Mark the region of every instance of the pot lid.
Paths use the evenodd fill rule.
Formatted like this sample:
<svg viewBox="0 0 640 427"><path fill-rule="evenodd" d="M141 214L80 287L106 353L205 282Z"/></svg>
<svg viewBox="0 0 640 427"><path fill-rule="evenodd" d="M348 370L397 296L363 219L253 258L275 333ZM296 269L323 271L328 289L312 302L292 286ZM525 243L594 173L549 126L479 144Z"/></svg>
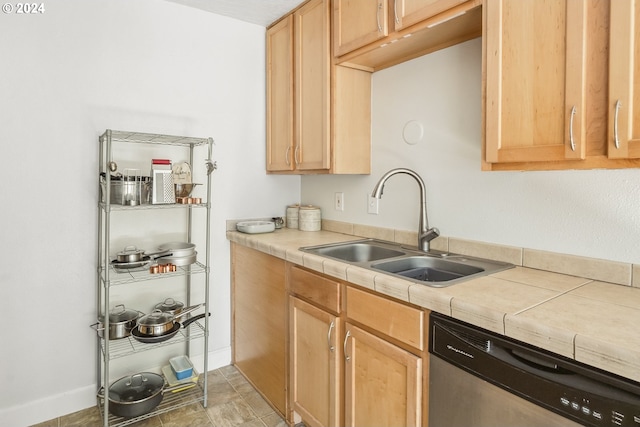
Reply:
<svg viewBox="0 0 640 427"><path fill-rule="evenodd" d="M164 312L169 311L173 311L181 309L185 306L182 302L176 301L172 298L167 298L164 302L156 304L157 305L153 308L160 310Z"/></svg>
<svg viewBox="0 0 640 427"><path fill-rule="evenodd" d="M145 316L141 317L138 321L139 325L149 326L153 327L154 326L164 325L169 322L171 322L174 318L174 316L168 313L165 313L158 309L154 309L152 312Z"/></svg>
<svg viewBox="0 0 640 427"><path fill-rule="evenodd" d="M163 377L157 374L149 372L144 372L121 378L112 384L109 388L109 400L113 402L127 403L131 404L139 402L149 398L161 392L164 386L164 381Z"/></svg>
<svg viewBox="0 0 640 427"><path fill-rule="evenodd" d="M122 251L118 252L118 255L126 256L131 255L141 255L145 254L143 249L139 249L135 246L126 246Z"/></svg>
<svg viewBox="0 0 640 427"><path fill-rule="evenodd" d="M124 304L119 304L114 307L109 313L109 322L114 323L127 322L136 319L140 314L138 311L130 309L125 308ZM105 317L101 314L99 317L99 321L103 322Z"/></svg>

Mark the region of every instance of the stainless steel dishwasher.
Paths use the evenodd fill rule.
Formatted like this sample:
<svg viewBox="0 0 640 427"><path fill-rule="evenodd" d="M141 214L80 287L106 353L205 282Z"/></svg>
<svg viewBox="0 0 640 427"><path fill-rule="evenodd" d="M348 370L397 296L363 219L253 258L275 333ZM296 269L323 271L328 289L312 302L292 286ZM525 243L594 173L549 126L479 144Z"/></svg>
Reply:
<svg viewBox="0 0 640 427"><path fill-rule="evenodd" d="M433 312L430 317L429 427L572 426L640 426L640 384L534 347Z"/></svg>

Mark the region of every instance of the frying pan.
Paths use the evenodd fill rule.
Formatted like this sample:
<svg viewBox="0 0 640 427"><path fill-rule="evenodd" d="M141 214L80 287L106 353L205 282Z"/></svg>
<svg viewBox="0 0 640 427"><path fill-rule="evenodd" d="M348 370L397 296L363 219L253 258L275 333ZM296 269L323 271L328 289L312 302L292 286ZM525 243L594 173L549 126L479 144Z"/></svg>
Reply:
<svg viewBox="0 0 640 427"><path fill-rule="evenodd" d="M172 328L166 332L161 335L156 336L152 336L146 335L141 334L137 326L131 330L131 336L139 342L152 344L166 341L176 335L181 328L185 328L195 321L207 317L205 316L210 316L210 313L206 314L200 314L192 317L188 319L181 323L175 321Z"/></svg>
<svg viewBox="0 0 640 427"><path fill-rule="evenodd" d="M145 266L147 264L151 261L151 257L145 255L141 260L137 261L131 261L129 262L114 260L113 259L111 263L114 268L119 269L131 269Z"/></svg>

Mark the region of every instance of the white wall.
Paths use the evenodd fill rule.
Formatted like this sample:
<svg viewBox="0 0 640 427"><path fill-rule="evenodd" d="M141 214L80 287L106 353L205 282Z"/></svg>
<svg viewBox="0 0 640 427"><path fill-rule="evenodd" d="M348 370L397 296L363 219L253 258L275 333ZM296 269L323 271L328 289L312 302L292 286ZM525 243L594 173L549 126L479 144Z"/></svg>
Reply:
<svg viewBox="0 0 640 427"><path fill-rule="evenodd" d="M366 197L382 174L394 167L406 167L416 170L426 182L429 225L438 227L442 235L638 264L640 254L640 170L609 170L534 172L481 172L481 40L477 39L373 74L372 111L372 174L368 176L302 176L302 202L320 205L324 218L405 230L418 230L418 185L407 175L392 176L385 187L379 215L367 215ZM403 139L403 126L413 119L424 125L424 139L416 145L407 145ZM335 192L345 192L345 212L334 211L333 198Z"/></svg>
<svg viewBox="0 0 640 427"><path fill-rule="evenodd" d="M148 0L60 0L45 3L46 11L41 15L0 14L0 140L2 145L1 190L3 227L0 232L0 287L2 291L4 327L0 332L0 425L28 425L95 405L95 333L88 325L95 323L98 137L106 128L215 138L214 158L220 169L213 175L212 264L212 312L210 358L216 363L227 364L230 356L229 247L225 237L225 219L283 215L285 205L299 199L300 177L266 176L264 170L265 113L264 58L264 28L171 3Z"/></svg>

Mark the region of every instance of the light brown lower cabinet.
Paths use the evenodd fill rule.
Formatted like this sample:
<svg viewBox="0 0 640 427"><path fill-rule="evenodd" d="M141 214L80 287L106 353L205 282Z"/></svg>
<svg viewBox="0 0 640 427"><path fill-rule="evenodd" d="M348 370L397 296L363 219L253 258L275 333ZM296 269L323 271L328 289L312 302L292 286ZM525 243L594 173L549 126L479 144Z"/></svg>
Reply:
<svg viewBox="0 0 640 427"><path fill-rule="evenodd" d="M346 323L345 334L345 426L362 426L417 427L421 425L422 362L421 358L353 325Z"/></svg>
<svg viewBox="0 0 640 427"><path fill-rule="evenodd" d="M291 399L292 409L300 415L309 427L324 426L341 426L339 404L341 395L340 368L339 334L340 328L340 318L295 297L290 297L289 309L290 315L290 345Z"/></svg>
<svg viewBox="0 0 640 427"><path fill-rule="evenodd" d="M423 370L426 338L424 327L425 311L354 287L347 283L324 276L288 263L289 312L290 394L291 411L296 413L309 427L338 426L426 426L426 393L423 392L428 383L427 373ZM298 418L291 414L290 419Z"/></svg>

